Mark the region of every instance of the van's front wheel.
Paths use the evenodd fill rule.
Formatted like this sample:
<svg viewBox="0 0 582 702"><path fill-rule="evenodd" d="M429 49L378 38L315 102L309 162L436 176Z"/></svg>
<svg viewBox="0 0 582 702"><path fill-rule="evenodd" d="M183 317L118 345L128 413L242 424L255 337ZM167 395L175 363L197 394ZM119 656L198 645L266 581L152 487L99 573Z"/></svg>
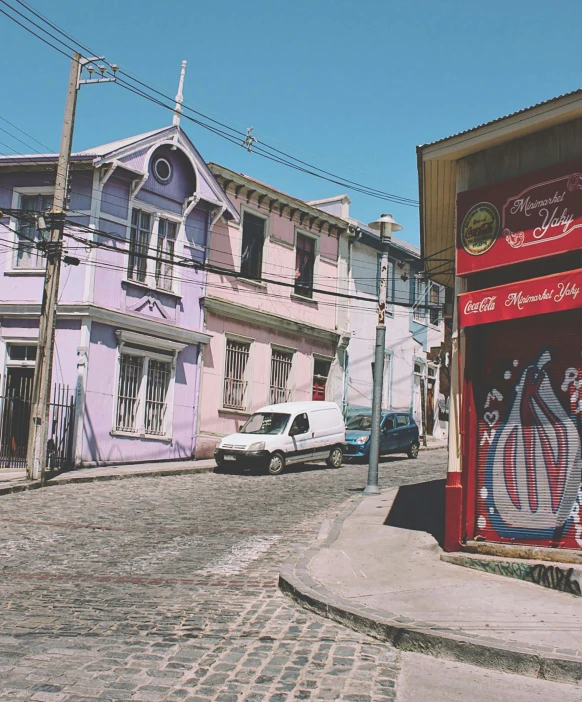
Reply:
<svg viewBox="0 0 582 702"><path fill-rule="evenodd" d="M272 475L277 475L282 473L285 467L285 459L282 453L278 452L274 452L269 458L268 467L268 473Z"/></svg>
<svg viewBox="0 0 582 702"><path fill-rule="evenodd" d="M326 461L328 466L334 468L340 468L343 462L343 451L341 447L337 446L332 449L329 456Z"/></svg>

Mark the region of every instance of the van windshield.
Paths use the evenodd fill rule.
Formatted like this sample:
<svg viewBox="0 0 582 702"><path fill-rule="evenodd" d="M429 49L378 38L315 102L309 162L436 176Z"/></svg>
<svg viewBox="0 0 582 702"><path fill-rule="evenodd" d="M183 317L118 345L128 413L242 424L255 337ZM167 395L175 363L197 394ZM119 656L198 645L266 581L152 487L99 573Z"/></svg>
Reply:
<svg viewBox="0 0 582 702"><path fill-rule="evenodd" d="M290 414L274 413L257 413L252 415L243 427L239 431L240 433L257 434L281 434L285 428L290 418Z"/></svg>

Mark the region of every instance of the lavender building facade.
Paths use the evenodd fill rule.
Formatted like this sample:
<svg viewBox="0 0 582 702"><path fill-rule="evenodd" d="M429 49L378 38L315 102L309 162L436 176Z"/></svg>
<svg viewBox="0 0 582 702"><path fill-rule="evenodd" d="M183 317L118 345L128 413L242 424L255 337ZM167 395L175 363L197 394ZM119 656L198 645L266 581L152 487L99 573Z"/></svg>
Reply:
<svg viewBox="0 0 582 702"><path fill-rule="evenodd" d="M192 143L177 125L73 154L71 163L70 202L64 242L65 253L81 265L62 266L53 379L60 393L57 399L72 410L58 419L67 425L53 439L69 442L70 459L77 465L188 458L195 452L201 349L211 338L202 331L201 301L206 273L197 264L206 262L209 232L218 219L238 221L239 216ZM45 260L36 243L44 236L38 225L11 212L0 221L4 249L0 258L0 365L3 405L29 392L34 371ZM0 210L47 211L51 205L57 155L0 156ZM18 429L3 427L2 456L5 462L18 453L26 439L26 417L21 418Z"/></svg>

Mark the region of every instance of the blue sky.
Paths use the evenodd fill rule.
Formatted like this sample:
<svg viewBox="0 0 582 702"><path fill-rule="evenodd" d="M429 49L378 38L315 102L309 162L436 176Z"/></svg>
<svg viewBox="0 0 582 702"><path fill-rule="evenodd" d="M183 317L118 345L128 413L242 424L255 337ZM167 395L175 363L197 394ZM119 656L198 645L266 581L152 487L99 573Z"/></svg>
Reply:
<svg viewBox="0 0 582 702"><path fill-rule="evenodd" d="M87 46L174 96L182 58L188 61L184 102L239 129L253 126L256 136L283 150L350 179L406 197L418 198L415 145L433 141L580 87L581 64L579 44L582 4L579 0L487 0L399 0L293 0L265 0L200 2L195 0L101 0L92 4L69 0L30 0L34 7ZM59 142L68 69L67 60L0 14L2 75L1 115L57 151ZM326 197L345 191L351 195L351 215L366 222L388 210L406 227L400 236L418 244L418 210L387 203L292 170L250 154L184 119L182 124L206 160L219 162L305 200ZM172 114L114 85L84 86L79 96L74 146L77 150L169 124ZM0 131L0 141L22 152L31 150ZM29 140L0 119L0 127Z"/></svg>

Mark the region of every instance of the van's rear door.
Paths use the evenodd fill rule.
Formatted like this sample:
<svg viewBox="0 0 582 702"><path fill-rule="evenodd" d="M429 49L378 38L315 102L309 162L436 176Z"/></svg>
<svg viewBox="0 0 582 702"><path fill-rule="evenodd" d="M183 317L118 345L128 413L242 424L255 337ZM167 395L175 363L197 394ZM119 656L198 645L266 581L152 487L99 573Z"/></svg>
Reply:
<svg viewBox="0 0 582 702"><path fill-rule="evenodd" d="M338 408L334 407L326 407L324 408L315 408L309 412L312 431L313 459L317 459L328 458L331 447L345 442L345 430L342 417Z"/></svg>

